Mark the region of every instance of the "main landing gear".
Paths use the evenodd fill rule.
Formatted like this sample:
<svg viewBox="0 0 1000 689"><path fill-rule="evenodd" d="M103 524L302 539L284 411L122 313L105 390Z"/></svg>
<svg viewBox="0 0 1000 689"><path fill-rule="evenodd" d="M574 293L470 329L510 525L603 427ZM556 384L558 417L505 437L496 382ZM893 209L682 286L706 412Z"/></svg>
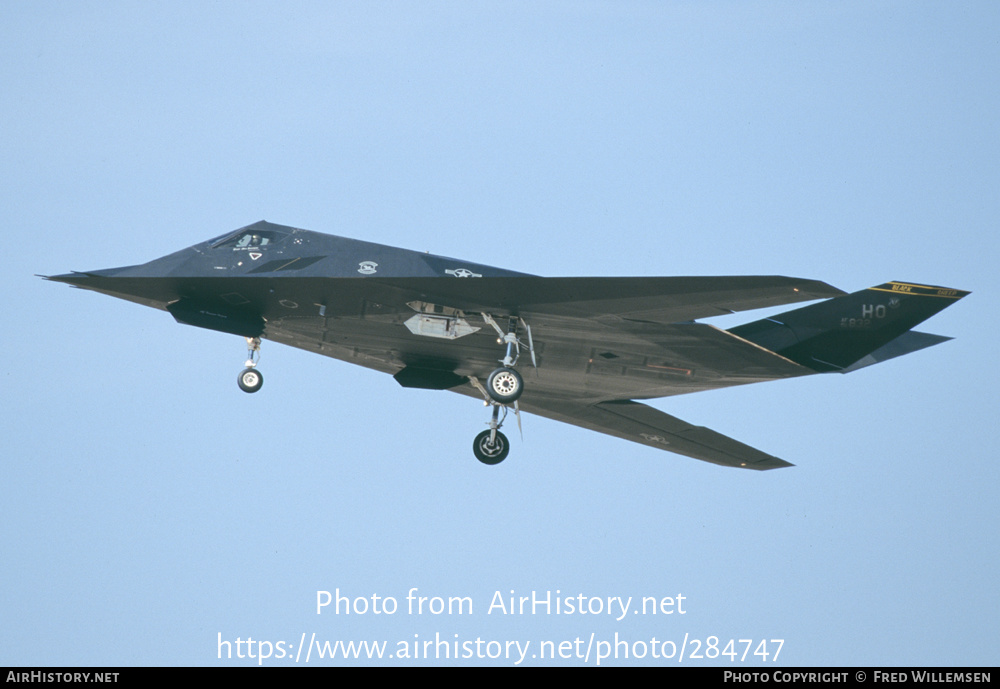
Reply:
<svg viewBox="0 0 1000 689"><path fill-rule="evenodd" d="M520 397L524 386L521 375L514 368L502 367L493 371L487 380L487 394L495 401L501 404L512 404Z"/></svg>
<svg viewBox="0 0 1000 689"><path fill-rule="evenodd" d="M510 447L507 437L499 430L505 420L509 406L513 405L519 423L519 413L516 401L523 389L523 382L519 374L512 369L504 367L496 370L490 375L485 389L474 376L470 379L473 385L483 393L485 404L492 407L492 414L488 430L482 432L476 436L473 445L473 453L479 461L488 465L499 464L507 457Z"/></svg>
<svg viewBox="0 0 1000 689"><path fill-rule="evenodd" d="M485 322L493 327L499 335L498 344L506 344L506 354L501 362L502 366L494 370L488 377L485 387L474 377L470 377L470 381L483 395L486 406L492 406L492 414L488 430L482 432L476 436L473 445L473 453L479 461L488 465L500 464L507 456L511 447L507 438L500 430L509 408L513 407L520 429L520 420L517 402L523 392L524 384L522 376L513 368L519 356L521 343L517 339L516 333L519 318L509 316L507 332L503 331L491 316L482 313ZM529 347L533 363L535 359L533 344L531 340L530 328L525 324L529 340Z"/></svg>
<svg viewBox="0 0 1000 689"><path fill-rule="evenodd" d="M263 376L256 368L257 363L260 355L260 346L261 342L259 337L248 338L247 337L248 354L248 358L245 364L245 369L241 371L238 377L238 384L241 390L248 393L253 393L257 391L262 387L263 381Z"/></svg>

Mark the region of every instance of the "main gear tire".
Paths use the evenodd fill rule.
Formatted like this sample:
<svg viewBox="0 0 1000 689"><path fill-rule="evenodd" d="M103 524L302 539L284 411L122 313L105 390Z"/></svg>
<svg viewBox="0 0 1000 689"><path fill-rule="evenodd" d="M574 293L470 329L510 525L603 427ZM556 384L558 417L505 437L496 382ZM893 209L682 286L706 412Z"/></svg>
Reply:
<svg viewBox="0 0 1000 689"><path fill-rule="evenodd" d="M520 374L513 368L502 367L493 371L488 378L486 388L489 395L493 400L501 404L512 404L521 396L524 386L523 380Z"/></svg>
<svg viewBox="0 0 1000 689"><path fill-rule="evenodd" d="M487 430L477 435L474 441L473 447L474 453L477 459L484 464L489 465L495 465L500 463L507 457L510 448L508 440L504 434L498 431L495 432L494 440L491 442L490 438L493 431Z"/></svg>

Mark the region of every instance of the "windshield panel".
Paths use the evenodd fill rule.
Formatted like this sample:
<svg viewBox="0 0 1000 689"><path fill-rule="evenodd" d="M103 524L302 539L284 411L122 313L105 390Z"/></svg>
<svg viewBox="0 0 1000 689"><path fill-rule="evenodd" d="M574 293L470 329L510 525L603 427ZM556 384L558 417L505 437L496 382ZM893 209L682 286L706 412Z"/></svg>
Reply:
<svg viewBox="0 0 1000 689"><path fill-rule="evenodd" d="M235 251L265 248L280 241L286 237L288 233L272 230L250 230L237 233L212 246L212 248L230 248Z"/></svg>

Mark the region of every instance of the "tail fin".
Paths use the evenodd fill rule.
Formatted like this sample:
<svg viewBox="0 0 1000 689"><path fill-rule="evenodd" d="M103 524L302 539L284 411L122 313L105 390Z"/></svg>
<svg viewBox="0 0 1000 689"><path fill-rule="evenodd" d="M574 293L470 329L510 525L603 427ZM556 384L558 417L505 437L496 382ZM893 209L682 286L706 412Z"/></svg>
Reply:
<svg viewBox="0 0 1000 689"><path fill-rule="evenodd" d="M947 288L896 282L881 285L733 328L729 332L818 372L846 372L937 344L950 338L915 332L909 329L970 293Z"/></svg>

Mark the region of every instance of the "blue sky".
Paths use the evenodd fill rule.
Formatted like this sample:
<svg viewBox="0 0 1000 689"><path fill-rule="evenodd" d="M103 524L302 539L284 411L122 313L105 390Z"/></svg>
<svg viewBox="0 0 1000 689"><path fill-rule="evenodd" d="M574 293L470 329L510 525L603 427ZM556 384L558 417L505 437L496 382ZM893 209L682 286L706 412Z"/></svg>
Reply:
<svg viewBox="0 0 1000 689"><path fill-rule="evenodd" d="M0 665L234 665L258 661L218 658L218 640L255 639L298 649L301 639L398 641L531 641L525 664L595 664L595 660L531 658L544 640L642 641L784 639L777 665L995 665L998 659L996 393L995 319L1000 113L1000 11L994 3L861 2L857 3L132 3L9 3L0 26L0 139L5 347L0 424ZM794 462L796 468L759 473L731 471L528 415L506 463L487 469L472 458L471 441L487 419L482 406L462 396L401 388L388 376L264 342L262 393L246 396L234 382L246 354L242 339L178 325L166 314L33 277L144 262L260 219L550 276L780 274L820 279L849 291L896 279L973 291L921 328L956 340L846 376L820 376L661 400L656 407ZM487 612L494 595L510 593L596 597L685 597L685 615L503 615ZM316 591L339 590L350 597L393 596L401 606L396 615L316 614ZM470 598L472 615L404 615L407 592ZM744 662L685 658L683 663L774 667L751 654ZM380 661L511 665L507 658ZM622 665L672 663L647 657L603 661ZM747 314L711 322L725 328L754 318Z"/></svg>

